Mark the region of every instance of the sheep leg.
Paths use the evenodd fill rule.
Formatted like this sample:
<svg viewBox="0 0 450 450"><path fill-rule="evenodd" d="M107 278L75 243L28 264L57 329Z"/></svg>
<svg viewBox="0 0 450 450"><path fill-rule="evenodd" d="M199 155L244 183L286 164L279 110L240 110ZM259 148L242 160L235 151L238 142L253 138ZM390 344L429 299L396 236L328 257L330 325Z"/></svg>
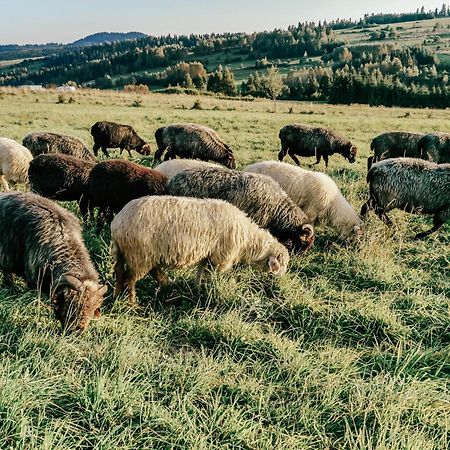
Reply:
<svg viewBox="0 0 450 450"><path fill-rule="evenodd" d="M325 167L328 168L328 155L323 155L324 163L325 163Z"/></svg>
<svg viewBox="0 0 450 450"><path fill-rule="evenodd" d="M387 215L385 209L380 207L376 205L374 209L377 216L388 226L392 226L393 224L393 223L389 217Z"/></svg>
<svg viewBox="0 0 450 450"><path fill-rule="evenodd" d="M370 199L361 207L360 215L362 219L366 219L368 214L371 209L374 209L374 203L372 198L368 198Z"/></svg>
<svg viewBox="0 0 450 450"><path fill-rule="evenodd" d="M195 282L196 285L199 286L201 282L202 277L205 269L208 264L208 260L206 259L204 259L199 262L197 266L197 272Z"/></svg>
<svg viewBox="0 0 450 450"><path fill-rule="evenodd" d="M109 157L109 154L107 148L108 147L102 146L101 151L102 149L103 154L107 157Z"/></svg>
<svg viewBox="0 0 450 450"><path fill-rule="evenodd" d="M367 171L369 171L374 162L374 156L372 156L367 159Z"/></svg>
<svg viewBox="0 0 450 450"><path fill-rule="evenodd" d="M278 154L278 160L281 161L283 160L286 155L288 151L288 148L282 145L282 146Z"/></svg>
<svg viewBox="0 0 450 450"><path fill-rule="evenodd" d="M115 280L115 284L114 297L115 299L120 296L120 294L124 291L125 265L125 260L123 255L121 251L117 249L116 254L116 260L114 268Z"/></svg>
<svg viewBox="0 0 450 450"><path fill-rule="evenodd" d="M290 149L289 148L288 153L291 158L295 163L296 165L300 166L300 162L298 158L296 156L294 152Z"/></svg>
<svg viewBox="0 0 450 450"><path fill-rule="evenodd" d="M320 153L316 153L316 162L313 164L311 165L318 165L320 163L322 156ZM327 166L327 161L325 163ZM324 159L325 161L325 157L324 155Z"/></svg>
<svg viewBox="0 0 450 450"><path fill-rule="evenodd" d="M157 160L161 160L161 158L163 154L167 148L168 147L162 148L158 147L157 151L155 152L154 159Z"/></svg>
<svg viewBox="0 0 450 450"><path fill-rule="evenodd" d="M89 217L90 209L89 200L84 196L83 196L79 199L78 203L80 211L81 214L84 222L87 222Z"/></svg>
<svg viewBox="0 0 450 450"><path fill-rule="evenodd" d="M419 233L415 236L416 241L417 240L422 239L433 233L439 229L444 225L446 218L446 216L448 215L439 213L434 216L433 223L433 227L429 230L425 232Z"/></svg>
<svg viewBox="0 0 450 450"><path fill-rule="evenodd" d="M124 150L123 146L122 148L121 146L120 149L119 156L121 156Z"/></svg>
<svg viewBox="0 0 450 450"><path fill-rule="evenodd" d="M97 221L97 232L100 232L102 229L106 221L107 209L100 208L98 212Z"/></svg>
<svg viewBox="0 0 450 450"><path fill-rule="evenodd" d="M0 178L0 182L4 191L8 191L9 190L9 186L7 181L5 177L4 176L3 174Z"/></svg>
<svg viewBox="0 0 450 450"><path fill-rule="evenodd" d="M130 159L131 158L132 158L131 150L129 149L127 149L127 151Z"/></svg>
<svg viewBox="0 0 450 450"><path fill-rule="evenodd" d="M167 276L159 267L155 267L150 271L150 275L161 285L167 285L169 282L169 280Z"/></svg>
<svg viewBox="0 0 450 450"><path fill-rule="evenodd" d="M164 161L166 161L170 159L174 159L175 155L176 156L174 152L171 147L168 147L164 158Z"/></svg>
<svg viewBox="0 0 450 450"><path fill-rule="evenodd" d="M3 270L0 270L0 272L3 276L3 285L9 288L13 287L14 286L13 277L10 273Z"/></svg>

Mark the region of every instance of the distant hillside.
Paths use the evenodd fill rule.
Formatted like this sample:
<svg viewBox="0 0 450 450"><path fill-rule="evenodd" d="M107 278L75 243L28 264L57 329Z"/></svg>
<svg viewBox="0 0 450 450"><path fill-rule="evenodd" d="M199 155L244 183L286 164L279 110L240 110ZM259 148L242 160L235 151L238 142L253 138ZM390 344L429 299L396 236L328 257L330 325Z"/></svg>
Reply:
<svg viewBox="0 0 450 450"><path fill-rule="evenodd" d="M124 41L143 38L147 36L143 33L137 32L130 32L126 33L114 32L100 32L88 36L84 38L75 41L68 46L79 47L103 44L104 43L108 43L116 41Z"/></svg>

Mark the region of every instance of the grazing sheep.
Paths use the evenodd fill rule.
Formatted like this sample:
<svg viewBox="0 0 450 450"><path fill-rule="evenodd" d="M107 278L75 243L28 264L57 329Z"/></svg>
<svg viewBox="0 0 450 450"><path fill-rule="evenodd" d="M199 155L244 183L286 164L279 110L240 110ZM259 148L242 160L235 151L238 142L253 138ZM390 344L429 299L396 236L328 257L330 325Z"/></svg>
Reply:
<svg viewBox="0 0 450 450"><path fill-rule="evenodd" d="M438 164L419 159L405 158L397 158L382 161L374 164L370 170L367 177L370 191L370 199L362 206L361 215L365 217L370 209L374 209L379 218L389 225L393 224L386 214L393 209L403 209L408 212L418 214L434 214L434 224L431 230L416 235L416 240L425 237L439 229L450 216L450 164Z"/></svg>
<svg viewBox="0 0 450 450"><path fill-rule="evenodd" d="M334 229L343 239L352 235L361 233L361 220L354 209L342 194L334 181L324 173L305 170L287 163L275 161L263 161L245 167L242 171L262 174L268 176L275 180L294 202L298 206L304 211L308 218L309 223L314 225L323 224Z"/></svg>
<svg viewBox="0 0 450 450"><path fill-rule="evenodd" d="M130 301L136 302L135 283L149 272L161 284L167 283L167 277L161 268L183 268L198 264L196 283L199 283L205 266L210 263L220 272L226 271L239 262L255 264L262 270L271 272L276 275L285 274L289 260L288 250L268 232L260 228L241 211L231 204L220 200L185 198L166 196L154 197L150 196L131 201L116 215L111 225L112 252L115 263L116 287L115 292L116 296L128 289Z"/></svg>
<svg viewBox="0 0 450 450"><path fill-rule="evenodd" d="M370 170L372 164L378 161L391 158L404 157L421 158L422 156L419 146L420 140L424 137L423 133L408 132L400 131L393 131L380 134L371 141L371 149L374 153L374 155L369 157L367 162L368 170Z"/></svg>
<svg viewBox="0 0 450 450"><path fill-rule="evenodd" d="M67 201L77 201L79 205L81 213L85 219L92 210L92 204L88 187L88 181L90 172L95 165L95 161L80 159L69 155L57 154L41 154L32 160L28 171L31 190L43 196L54 200Z"/></svg>
<svg viewBox="0 0 450 450"><path fill-rule="evenodd" d="M23 145L29 149L34 157L35 157L41 154L58 153L69 155L82 159L96 161L96 159L87 148L82 141L75 137L66 135L46 132L34 132L25 136L23 140Z"/></svg>
<svg viewBox="0 0 450 450"><path fill-rule="evenodd" d="M109 223L112 219L113 214L119 212L129 201L143 196L163 194L167 183L167 179L165 175L157 171L132 162L120 159L113 159L97 163L92 170L89 177L89 194L95 206L99 208L99 213L97 225L99 229L104 225L105 221Z"/></svg>
<svg viewBox="0 0 450 450"><path fill-rule="evenodd" d="M164 160L173 159L177 157L189 159L198 159L206 161L215 161L229 168L235 169L235 159L232 150L223 141L214 130L207 127L191 123L179 123L159 128L155 133L158 149L155 154L155 159L160 160L163 154L167 150Z"/></svg>
<svg viewBox="0 0 450 450"><path fill-rule="evenodd" d="M217 165L218 164L198 160L186 159L174 159L163 162L154 168L154 169L166 175L169 181L178 173L184 170L202 168L218 168L223 170L227 170L225 167Z"/></svg>
<svg viewBox="0 0 450 450"><path fill-rule="evenodd" d="M99 285L98 277L82 239L79 221L73 214L49 200L32 193L11 192L0 194L0 270L3 274L3 282L11 283L13 274L23 277L30 288L40 290L51 298L56 316L67 331L84 331L92 317L100 315L100 307L108 287Z"/></svg>
<svg viewBox="0 0 450 450"><path fill-rule="evenodd" d="M288 154L299 167L301 163L295 155L306 157L315 156L317 160L315 164L319 164L322 157L327 168L329 156L335 153L339 153L351 163L354 163L356 159L357 149L349 140L339 136L333 131L325 128L313 127L297 123L294 123L283 127L280 131L279 136L281 143L281 149L278 155L279 162Z"/></svg>
<svg viewBox="0 0 450 450"><path fill-rule="evenodd" d="M91 134L94 140L94 145L93 150L96 157L100 148L105 155L109 158L108 148L120 148L120 156L124 150L127 150L130 157L131 157L131 149L143 155L150 155L151 151L150 145L140 138L134 129L128 125L124 125L112 122L102 121L100 122L96 122L91 128Z"/></svg>
<svg viewBox="0 0 450 450"><path fill-rule="evenodd" d="M28 169L30 162L33 158L29 150L20 144L13 140L8 138L2 137L0 140L0 184L5 191L9 190L9 186L8 182L17 183L28 183Z"/></svg>
<svg viewBox="0 0 450 450"><path fill-rule="evenodd" d="M206 169L192 169L183 171L174 176L167 185L167 194L201 198L213 198L226 200L248 214L260 227L267 228L277 239L295 249L312 247L314 239L313 227L309 225L307 216L288 196L274 180L264 175L249 173L244 173L234 170L228 170L212 168Z"/></svg>
<svg viewBox="0 0 450 450"><path fill-rule="evenodd" d="M437 164L450 163L450 133L434 132L436 133L430 133L424 136L420 141L418 145L421 153L423 154L425 159L436 162Z"/></svg>

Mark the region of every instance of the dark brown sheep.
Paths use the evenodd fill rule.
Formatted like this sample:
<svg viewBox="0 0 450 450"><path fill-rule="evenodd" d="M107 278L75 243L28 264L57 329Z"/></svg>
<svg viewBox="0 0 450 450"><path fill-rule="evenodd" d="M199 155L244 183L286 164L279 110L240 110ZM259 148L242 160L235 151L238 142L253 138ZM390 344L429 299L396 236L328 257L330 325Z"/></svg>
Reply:
<svg viewBox="0 0 450 450"><path fill-rule="evenodd" d="M288 154L293 159L296 164L300 166L300 162L296 156L308 157L315 156L317 160L315 164L318 164L323 156L326 168L328 165L329 156L335 153L339 153L351 163L354 163L356 159L357 149L349 140L338 135L333 131L325 128L313 127L297 123L287 125L281 129L279 135L281 142L281 149L278 155L279 162Z"/></svg>
<svg viewBox="0 0 450 450"><path fill-rule="evenodd" d="M236 165L234 156L232 151L218 135L215 131L210 128L201 125L190 123L179 123L159 128L155 133L155 137L158 147L155 156L155 160L160 160L164 152L166 151L165 160L172 159L177 157L189 159L199 159L205 161L212 161L217 162L229 168L234 169Z"/></svg>
<svg viewBox="0 0 450 450"><path fill-rule="evenodd" d="M94 161L85 160L62 154L43 154L38 156L31 161L28 173L31 190L45 197L61 201L77 201L79 205L81 213L86 220L90 209L92 210L92 203L90 199L88 185L89 174L95 165Z"/></svg>
<svg viewBox="0 0 450 450"><path fill-rule="evenodd" d="M23 145L28 148L34 157L41 154L58 153L69 155L79 158L93 161L97 160L84 144L84 143L77 138L71 136L60 134L45 132L33 132L24 137L23 141Z"/></svg>
<svg viewBox="0 0 450 450"><path fill-rule="evenodd" d="M145 196L163 194L167 183L167 177L163 174L154 170L132 162L119 159L113 159L98 163L92 170L89 177L89 188L90 196L95 206L99 208L98 228L101 228L105 222L111 222L113 215L118 212L131 200Z"/></svg>
<svg viewBox="0 0 450 450"><path fill-rule="evenodd" d="M0 269L5 283L12 283L12 274L23 277L30 288L41 291L51 298L56 316L67 331L82 331L86 329L92 317L100 315L100 310L107 287L99 285L99 279L82 239L79 221L73 214L49 200L32 193L9 192L0 194Z"/></svg>
<svg viewBox="0 0 450 450"><path fill-rule="evenodd" d="M371 150L373 151L374 155L368 158L367 166L369 171L372 165L372 164L385 159L403 157L422 158L422 154L419 147L419 143L425 134L421 133L398 131L389 132L383 133L374 138L371 143Z"/></svg>
<svg viewBox="0 0 450 450"><path fill-rule="evenodd" d="M140 138L134 129L128 125L124 125L112 122L101 121L95 123L91 128L91 134L94 140L94 145L93 150L96 157L100 148L105 155L105 156L109 157L108 148L120 148L120 154L122 154L123 150L127 150L130 157L131 157L131 149L143 155L149 155L151 151L150 145Z"/></svg>
<svg viewBox="0 0 450 450"><path fill-rule="evenodd" d="M434 162L438 164L450 163L450 133L436 132L427 134L420 140L418 145L420 151L424 156L423 158Z"/></svg>

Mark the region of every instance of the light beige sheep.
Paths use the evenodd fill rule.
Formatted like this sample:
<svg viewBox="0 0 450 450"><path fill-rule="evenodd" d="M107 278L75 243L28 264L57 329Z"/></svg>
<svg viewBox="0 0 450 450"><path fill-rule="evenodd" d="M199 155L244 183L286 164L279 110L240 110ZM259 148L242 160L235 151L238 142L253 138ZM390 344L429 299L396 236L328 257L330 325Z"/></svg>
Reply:
<svg viewBox="0 0 450 450"><path fill-rule="evenodd" d="M191 169L214 168L220 168L224 170L228 169L224 167L214 163L199 160L191 159L173 159L164 162L155 167L154 169L164 174L169 180L182 171Z"/></svg>
<svg viewBox="0 0 450 450"><path fill-rule="evenodd" d="M235 264L240 262L254 264L264 271L268 271L276 275L285 274L289 260L288 250L267 231L260 228L244 213L234 206L224 201L212 199L200 199L165 196L147 196L129 202L115 217L111 224L112 254L115 261L116 288L115 296L127 289L130 301L135 302L136 296L135 283L149 272L159 283L166 284L168 280L162 268L183 268L198 264L196 283L199 283L206 264L210 263L220 272L227 271Z"/></svg>
<svg viewBox="0 0 450 450"><path fill-rule="evenodd" d="M321 224L329 227L336 231L343 239L352 235L361 233L361 220L350 203L345 198L334 181L324 173L307 170L287 163L275 161L263 161L245 167L242 171L262 174L268 176L275 180L288 195L305 213L313 225Z"/></svg>
<svg viewBox="0 0 450 450"><path fill-rule="evenodd" d="M4 137L0 137L0 183L4 191L5 190L9 190L9 183L28 183L28 170L30 162L33 158L29 150L17 142L11 139Z"/></svg>

